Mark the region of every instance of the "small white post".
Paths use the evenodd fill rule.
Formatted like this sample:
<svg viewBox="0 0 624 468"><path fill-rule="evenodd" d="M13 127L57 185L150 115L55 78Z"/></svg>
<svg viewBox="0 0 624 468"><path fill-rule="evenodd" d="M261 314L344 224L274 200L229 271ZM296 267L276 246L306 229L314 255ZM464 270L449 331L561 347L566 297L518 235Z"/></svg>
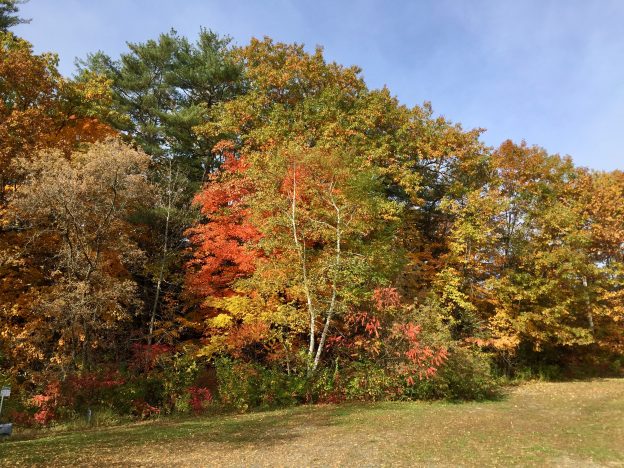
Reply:
<svg viewBox="0 0 624 468"><path fill-rule="evenodd" d="M0 416L2 412L3 402L4 398L10 396L10 387L6 386L5 386L0 389Z"/></svg>

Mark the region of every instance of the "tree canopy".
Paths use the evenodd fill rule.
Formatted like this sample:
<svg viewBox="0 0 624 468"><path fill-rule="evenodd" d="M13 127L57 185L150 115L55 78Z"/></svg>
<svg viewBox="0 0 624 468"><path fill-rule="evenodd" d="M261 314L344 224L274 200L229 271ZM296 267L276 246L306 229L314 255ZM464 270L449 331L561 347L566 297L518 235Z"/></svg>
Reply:
<svg viewBox="0 0 624 468"><path fill-rule="evenodd" d="M260 38L241 46L202 28L195 43L173 31L129 47L117 60L99 51L80 62L76 78L61 77L54 54L34 54L30 44L7 31L0 34L0 367L26 396L27 420L46 423L80 406L115 400L116 410L145 417L164 411L200 410L218 394L223 403L239 407L308 401L396 398L482 398L493 395L497 375L516 376L555 368L560 373L621 372L624 336L624 174L576 167L571 159L522 142L505 141L494 149L481 142L482 129L467 129L435 113L430 103L406 107L387 88L369 89L359 69L327 61L322 50ZM16 2L2 2L0 12L15 25Z"/></svg>

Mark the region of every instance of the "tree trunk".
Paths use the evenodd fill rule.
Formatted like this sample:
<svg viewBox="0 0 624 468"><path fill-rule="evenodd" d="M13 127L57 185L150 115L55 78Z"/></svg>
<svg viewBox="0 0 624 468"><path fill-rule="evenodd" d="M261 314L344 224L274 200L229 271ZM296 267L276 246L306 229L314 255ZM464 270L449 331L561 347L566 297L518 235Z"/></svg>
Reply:
<svg viewBox="0 0 624 468"><path fill-rule="evenodd" d="M167 205L162 255L160 265L159 274L156 286L154 301L152 306L148 334L148 345L151 346L153 339L153 335L156 316L164 274L168 251L169 228L170 222L172 200L173 194L172 171L171 162L169 162L169 168L167 194Z"/></svg>

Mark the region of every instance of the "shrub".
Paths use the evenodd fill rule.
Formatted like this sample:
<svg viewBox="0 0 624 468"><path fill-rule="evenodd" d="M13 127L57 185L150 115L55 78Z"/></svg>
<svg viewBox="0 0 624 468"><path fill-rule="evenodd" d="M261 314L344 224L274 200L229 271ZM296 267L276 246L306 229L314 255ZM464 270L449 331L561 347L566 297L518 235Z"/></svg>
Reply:
<svg viewBox="0 0 624 468"><path fill-rule="evenodd" d="M491 365L491 358L488 354L476 349L456 346L449 353L449 358L434 377L429 380L420 381L411 389L406 389L406 394L413 398L420 399L476 400L481 400L495 398L500 394L500 384L493 375Z"/></svg>
<svg viewBox="0 0 624 468"><path fill-rule="evenodd" d="M56 419L58 408L61 402L61 386L59 382L56 381L49 384L42 393L34 395L32 398L31 403L36 409L33 418L36 423L42 425L47 425Z"/></svg>
<svg viewBox="0 0 624 468"><path fill-rule="evenodd" d="M377 401L387 399L392 399L396 394L396 386L397 376L392 374L378 364L372 361L366 361L362 362L353 362L339 372L340 379L334 379L336 384L335 393L340 392L340 386L343 386L342 392L344 396L344 400L351 401Z"/></svg>
<svg viewBox="0 0 624 468"><path fill-rule="evenodd" d="M189 404L195 414L199 414L205 409L207 405L211 403L213 399L212 394L208 388L193 386L188 388Z"/></svg>
<svg viewBox="0 0 624 468"><path fill-rule="evenodd" d="M250 408L258 407L265 408L291 405L308 400L308 384L305 378L297 374L289 374L276 367L264 367L258 364L234 360L226 357L222 357L215 360L218 381L219 401L226 406L233 407L240 411L244 411Z"/></svg>

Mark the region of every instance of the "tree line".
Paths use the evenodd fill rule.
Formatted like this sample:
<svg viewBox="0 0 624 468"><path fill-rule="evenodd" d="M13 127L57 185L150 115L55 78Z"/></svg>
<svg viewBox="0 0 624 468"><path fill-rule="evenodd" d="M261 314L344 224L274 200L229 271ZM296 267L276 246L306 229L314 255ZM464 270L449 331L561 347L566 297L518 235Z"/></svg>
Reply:
<svg viewBox="0 0 624 468"><path fill-rule="evenodd" d="M302 45L255 39L243 47L204 29L194 42L172 31L144 43L132 43L117 59L99 51L79 61L74 78L61 76L56 54L34 54L31 44L7 30L17 22L15 1L0 4L0 363L3 379L20 389L22 397L13 417L46 423L84 407L102 405L143 416L165 411L198 409L215 400L241 408L291 402L394 398L480 398L493 394L499 379L543 371L551 376L622 372L624 335L624 172L595 172L536 146L506 141L494 149L481 142L482 129L467 130L434 113L431 104L406 107L386 89L369 89L359 69L325 61L321 47L309 53Z"/></svg>

